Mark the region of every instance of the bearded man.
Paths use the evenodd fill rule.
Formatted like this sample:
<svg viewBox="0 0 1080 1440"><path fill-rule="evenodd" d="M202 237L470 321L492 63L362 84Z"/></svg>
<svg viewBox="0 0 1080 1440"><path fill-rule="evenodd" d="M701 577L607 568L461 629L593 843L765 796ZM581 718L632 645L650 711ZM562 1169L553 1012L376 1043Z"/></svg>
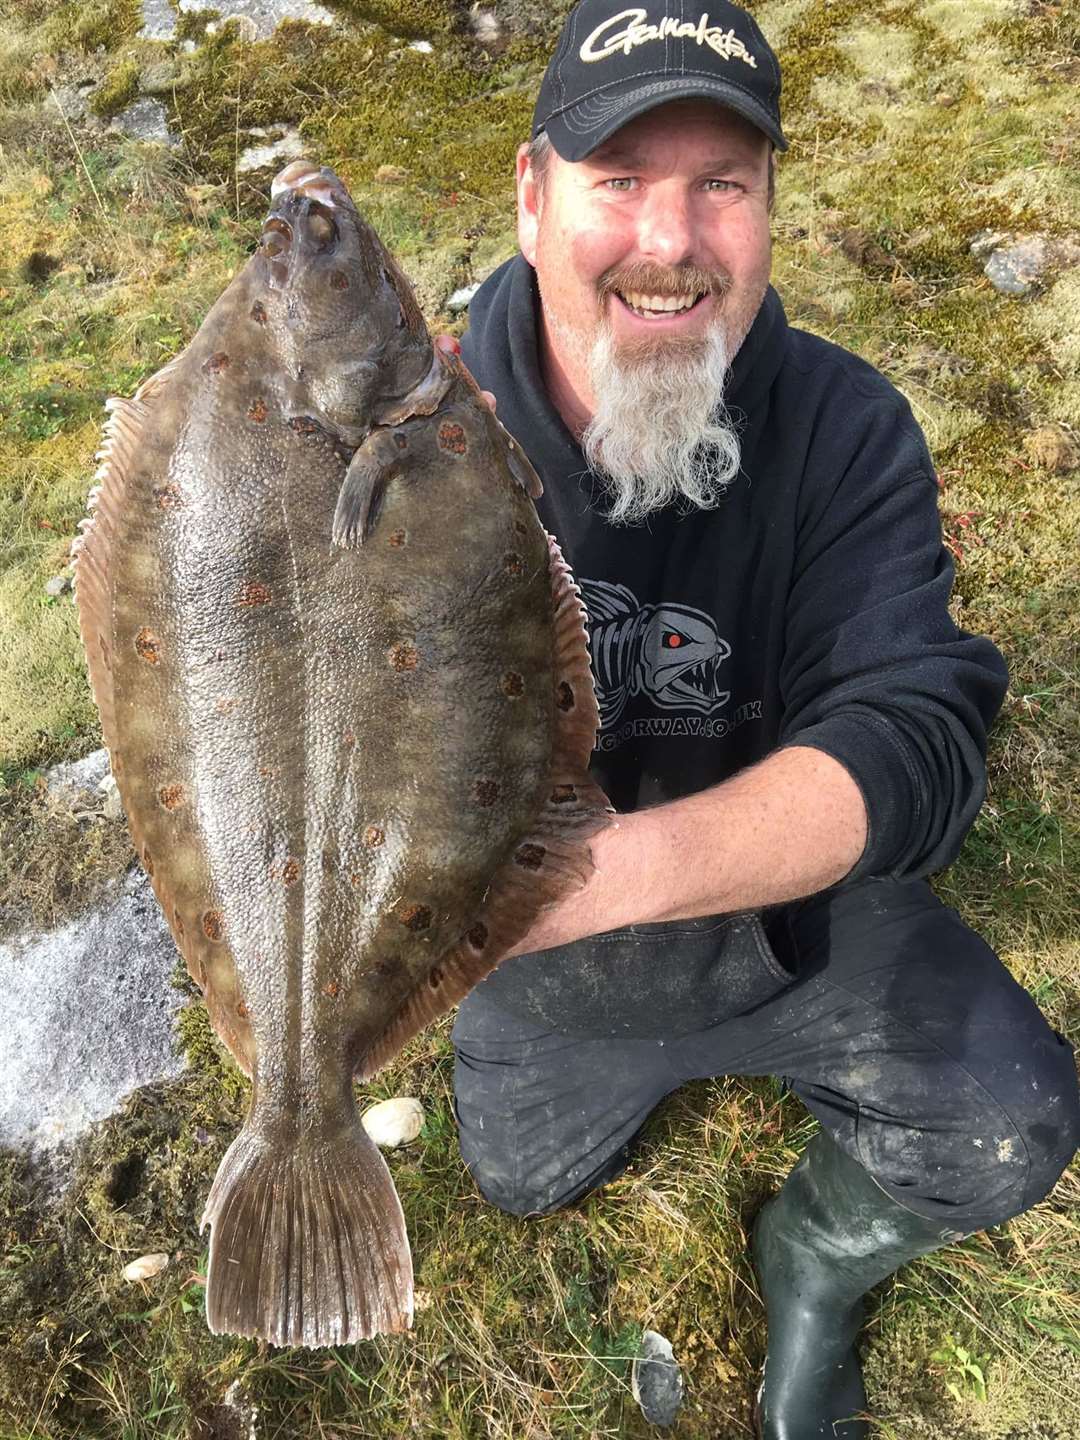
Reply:
<svg viewBox="0 0 1080 1440"><path fill-rule="evenodd" d="M770 1337L756 1415L766 1440L865 1437L865 1396L854 1346L865 1292L906 1261L1019 1214L1047 1195L1076 1148L1080 1127L1073 1053L985 943L935 898L924 877L952 860L983 799L986 731L1006 691L1005 665L990 641L959 632L947 610L953 568L941 543L933 465L907 403L876 370L840 348L789 326L769 279L774 150L783 150L778 62L752 18L734 5L655 0L639 7L583 0L569 16L540 90L532 138L517 157L520 251L476 295L462 355L545 482L538 510L575 571L587 605L602 723L593 769L619 816L593 843L596 873L580 895L546 913L518 952L463 1002L454 1028L456 1109L463 1155L484 1196L510 1213L548 1214L619 1174L648 1115L664 1095L692 1077L778 1074L819 1120L822 1129L754 1227L754 1254Z"/></svg>

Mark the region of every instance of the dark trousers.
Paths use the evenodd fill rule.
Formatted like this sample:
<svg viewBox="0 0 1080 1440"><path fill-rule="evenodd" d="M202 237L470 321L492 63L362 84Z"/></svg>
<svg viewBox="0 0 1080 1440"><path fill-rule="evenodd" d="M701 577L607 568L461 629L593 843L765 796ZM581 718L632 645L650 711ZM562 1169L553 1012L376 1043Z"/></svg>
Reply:
<svg viewBox="0 0 1080 1440"><path fill-rule="evenodd" d="M480 984L462 1003L454 1028L456 1112L462 1155L482 1193L498 1207L516 1214L544 1214L566 1205L620 1173L650 1112L664 1096L688 1080L730 1073L782 1076L835 1140L900 1204L942 1224L943 1241L1002 1222L1045 1198L1080 1143L1080 1103L1073 1053L988 946L921 882L868 881L783 907L769 918L769 936L778 957L795 975L794 984L754 1010L704 1030L664 1040L558 1033L499 1007Z"/></svg>

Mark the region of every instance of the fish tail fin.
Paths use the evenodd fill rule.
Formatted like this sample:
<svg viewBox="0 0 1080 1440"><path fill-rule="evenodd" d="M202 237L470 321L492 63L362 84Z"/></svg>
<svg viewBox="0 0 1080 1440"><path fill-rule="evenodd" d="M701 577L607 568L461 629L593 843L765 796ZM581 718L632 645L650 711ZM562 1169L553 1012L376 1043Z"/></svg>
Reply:
<svg viewBox="0 0 1080 1440"><path fill-rule="evenodd" d="M206 1294L207 1321L211 1332L262 1338L275 1345L316 1347L351 1343L410 1327L413 1308L412 1260L401 1206L384 1158L358 1121L330 1138L303 1141L284 1151L248 1123L221 1160L199 1228L211 1225L210 1260Z"/></svg>

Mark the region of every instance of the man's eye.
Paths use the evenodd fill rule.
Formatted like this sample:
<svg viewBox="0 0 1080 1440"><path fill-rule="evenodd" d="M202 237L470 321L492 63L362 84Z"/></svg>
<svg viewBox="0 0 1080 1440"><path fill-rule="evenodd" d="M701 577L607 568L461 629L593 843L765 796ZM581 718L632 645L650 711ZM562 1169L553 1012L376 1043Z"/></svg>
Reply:
<svg viewBox="0 0 1080 1440"><path fill-rule="evenodd" d="M705 181L705 188L716 193L721 193L738 188L736 182L715 178Z"/></svg>
<svg viewBox="0 0 1080 1440"><path fill-rule="evenodd" d="M605 181L606 186L611 189L620 192L628 191L633 187L634 181L632 177L612 177Z"/></svg>

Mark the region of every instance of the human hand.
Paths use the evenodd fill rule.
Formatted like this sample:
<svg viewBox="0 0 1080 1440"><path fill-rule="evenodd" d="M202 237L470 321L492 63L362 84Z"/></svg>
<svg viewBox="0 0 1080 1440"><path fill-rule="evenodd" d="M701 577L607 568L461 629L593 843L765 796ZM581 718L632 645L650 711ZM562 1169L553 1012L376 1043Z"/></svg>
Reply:
<svg viewBox="0 0 1080 1440"><path fill-rule="evenodd" d="M445 353L459 357L461 348L460 343L456 337L446 334L442 334L435 337L434 343L436 347ZM493 393L487 390L479 391L494 412L496 406L496 399Z"/></svg>

